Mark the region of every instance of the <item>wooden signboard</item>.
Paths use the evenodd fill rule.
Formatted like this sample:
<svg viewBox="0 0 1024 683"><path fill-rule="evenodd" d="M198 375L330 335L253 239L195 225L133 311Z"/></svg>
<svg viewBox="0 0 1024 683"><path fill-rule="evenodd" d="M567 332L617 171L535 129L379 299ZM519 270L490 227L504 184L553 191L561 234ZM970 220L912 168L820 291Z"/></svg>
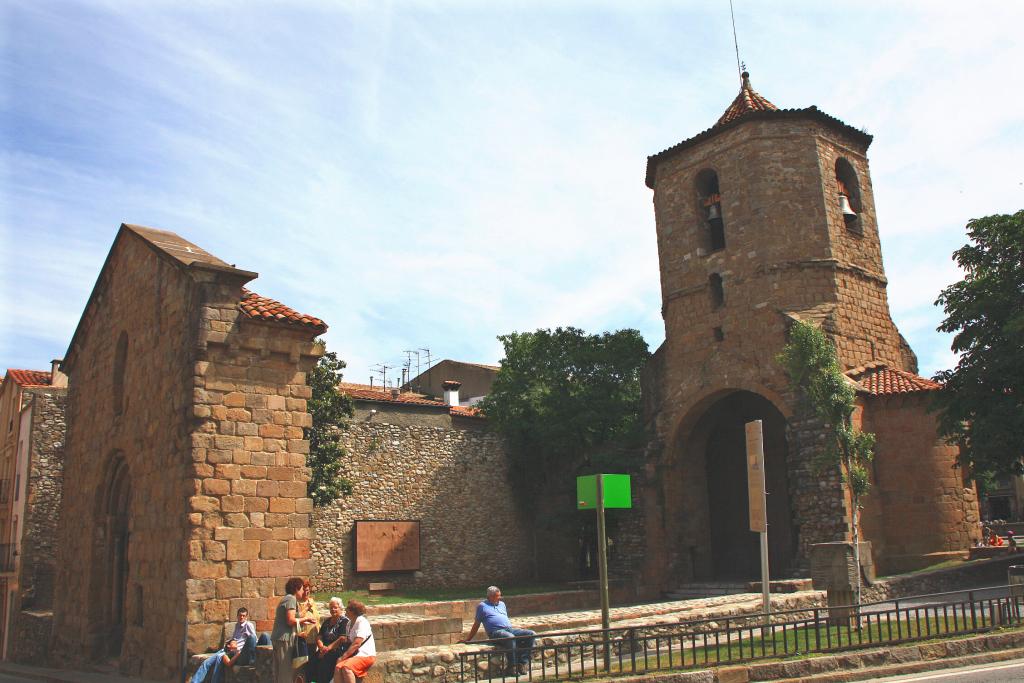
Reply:
<svg viewBox="0 0 1024 683"><path fill-rule="evenodd" d="M764 460L762 434L762 422L758 420L745 424L747 464L749 512L750 530L754 532L767 532Z"/></svg>
<svg viewBox="0 0 1024 683"><path fill-rule="evenodd" d="M388 520L390 521L355 521L356 572L403 571L414 571L420 569L420 523L416 521Z"/></svg>

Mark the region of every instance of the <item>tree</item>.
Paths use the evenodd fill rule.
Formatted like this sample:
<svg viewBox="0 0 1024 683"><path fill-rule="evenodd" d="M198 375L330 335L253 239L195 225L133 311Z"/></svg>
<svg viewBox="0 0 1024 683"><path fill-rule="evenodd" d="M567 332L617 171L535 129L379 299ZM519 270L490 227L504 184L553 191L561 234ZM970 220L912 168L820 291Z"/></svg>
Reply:
<svg viewBox="0 0 1024 683"><path fill-rule="evenodd" d="M790 330L789 341L778 358L809 409L822 421L826 434L825 449L820 453L818 465L821 469L838 466L851 501L851 534L853 541L855 565L857 569L856 598L857 605L861 600L859 533L860 499L868 493L870 486L868 467L873 457L875 435L855 429L852 419L855 406L855 391L841 370L834 348L824 333L816 327L798 320Z"/></svg>
<svg viewBox="0 0 1024 683"><path fill-rule="evenodd" d="M937 329L954 334L951 350L961 354L955 368L937 373L935 379L946 386L936 397L940 433L961 447L960 462L970 467L974 477L1022 472L1021 462L1024 457L1024 214L1023 210L1011 215L995 215L969 221L967 228L969 243L954 252L953 257L964 273L963 279L943 290L935 303L943 306L946 318Z"/></svg>
<svg viewBox="0 0 1024 683"><path fill-rule="evenodd" d="M513 467L515 485L525 495L536 494L555 468L602 467L622 462L641 450L644 440L640 391L640 373L649 356L647 345L638 331L626 329L611 333L589 335L580 329L569 327L499 336L506 354L491 391L481 406L493 427L504 436Z"/></svg>
<svg viewBox="0 0 1024 683"><path fill-rule="evenodd" d="M310 444L307 465L312 471L312 478L309 487L310 495L316 506L327 505L341 496L352 493L352 483L341 475L340 468L341 462L346 454L340 443L340 431L344 426L345 420L353 415L353 405L351 399L337 391L346 363L338 358L336 352L325 352L319 359L317 365L308 373L307 382L313 391L307 407L312 417L313 426L304 430ZM318 340L318 344L325 346L323 340Z"/></svg>

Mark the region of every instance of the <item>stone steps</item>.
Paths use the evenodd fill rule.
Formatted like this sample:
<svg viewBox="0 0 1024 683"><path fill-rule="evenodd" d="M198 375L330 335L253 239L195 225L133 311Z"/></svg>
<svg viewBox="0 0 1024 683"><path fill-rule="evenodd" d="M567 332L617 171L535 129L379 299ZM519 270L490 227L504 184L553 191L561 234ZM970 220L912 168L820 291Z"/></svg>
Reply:
<svg viewBox="0 0 1024 683"><path fill-rule="evenodd" d="M372 624L373 630L378 650L383 651L399 650L436 645L450 645L456 643L462 635L463 621L462 616L438 616L415 614L374 614Z"/></svg>
<svg viewBox="0 0 1024 683"><path fill-rule="evenodd" d="M746 582L696 582L679 585L671 591L665 593L666 598L673 600L687 600L738 594L750 592L750 584Z"/></svg>

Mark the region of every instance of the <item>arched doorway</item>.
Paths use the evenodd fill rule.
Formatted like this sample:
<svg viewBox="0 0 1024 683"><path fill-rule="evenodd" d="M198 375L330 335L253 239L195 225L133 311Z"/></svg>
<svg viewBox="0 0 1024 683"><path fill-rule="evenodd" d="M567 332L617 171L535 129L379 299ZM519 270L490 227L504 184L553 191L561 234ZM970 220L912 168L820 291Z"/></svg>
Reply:
<svg viewBox="0 0 1024 683"><path fill-rule="evenodd" d="M706 476L711 549L714 577L718 579L755 579L760 577L760 548L758 535L749 530L749 519L744 424L754 420L762 420L768 500L769 554L772 576L784 575L793 559L796 537L793 524L788 488L786 426L785 418L772 403L760 395L746 391L736 391L726 395L711 405L698 422L693 432L694 446L702 451Z"/></svg>
<svg viewBox="0 0 1024 683"><path fill-rule="evenodd" d="M128 468L122 456L116 453L108 470L107 483L100 492L99 501L102 543L97 549L100 568L99 578L100 584L98 611L101 623L97 625L105 656L111 658L120 658L124 640L129 566L131 485Z"/></svg>

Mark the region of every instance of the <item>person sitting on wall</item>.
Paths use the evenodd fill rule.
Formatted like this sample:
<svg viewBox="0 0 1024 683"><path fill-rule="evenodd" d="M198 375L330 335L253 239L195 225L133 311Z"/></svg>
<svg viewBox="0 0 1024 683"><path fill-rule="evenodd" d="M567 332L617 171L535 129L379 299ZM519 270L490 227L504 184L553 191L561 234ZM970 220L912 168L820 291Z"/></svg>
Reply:
<svg viewBox="0 0 1024 683"><path fill-rule="evenodd" d="M355 600L349 600L346 610L346 614L350 620L346 634L349 646L341 655L335 667L334 683L356 683L357 678L363 678L376 659L376 649L370 624L365 616L366 608L364 604Z"/></svg>
<svg viewBox="0 0 1024 683"><path fill-rule="evenodd" d="M315 657L311 657L310 662L313 674L310 680L316 683L328 683L332 680L334 670L338 660L348 643L347 632L350 621L343 613L342 600L337 597L332 597L328 603L329 615L320 626Z"/></svg>
<svg viewBox="0 0 1024 683"><path fill-rule="evenodd" d="M224 648L209 656L198 668L192 679L193 683L203 683L207 680L211 683L220 683L224 680L226 667L250 665L254 659L257 641L255 626L248 619L248 610L244 607L240 607L237 612L237 619L232 636L225 644Z"/></svg>
<svg viewBox="0 0 1024 683"><path fill-rule="evenodd" d="M496 640L496 646L509 650L507 669L509 675L526 675L529 670L529 664L536 634L533 630L512 627L505 604L501 599L502 595L498 586L490 586L487 590L487 599L478 604L473 625L468 637L458 642L467 643L472 641L482 623L489 639Z"/></svg>
<svg viewBox="0 0 1024 683"><path fill-rule="evenodd" d="M991 532L989 538L989 546L996 547L1002 547L1004 544L1004 540L994 532Z"/></svg>

